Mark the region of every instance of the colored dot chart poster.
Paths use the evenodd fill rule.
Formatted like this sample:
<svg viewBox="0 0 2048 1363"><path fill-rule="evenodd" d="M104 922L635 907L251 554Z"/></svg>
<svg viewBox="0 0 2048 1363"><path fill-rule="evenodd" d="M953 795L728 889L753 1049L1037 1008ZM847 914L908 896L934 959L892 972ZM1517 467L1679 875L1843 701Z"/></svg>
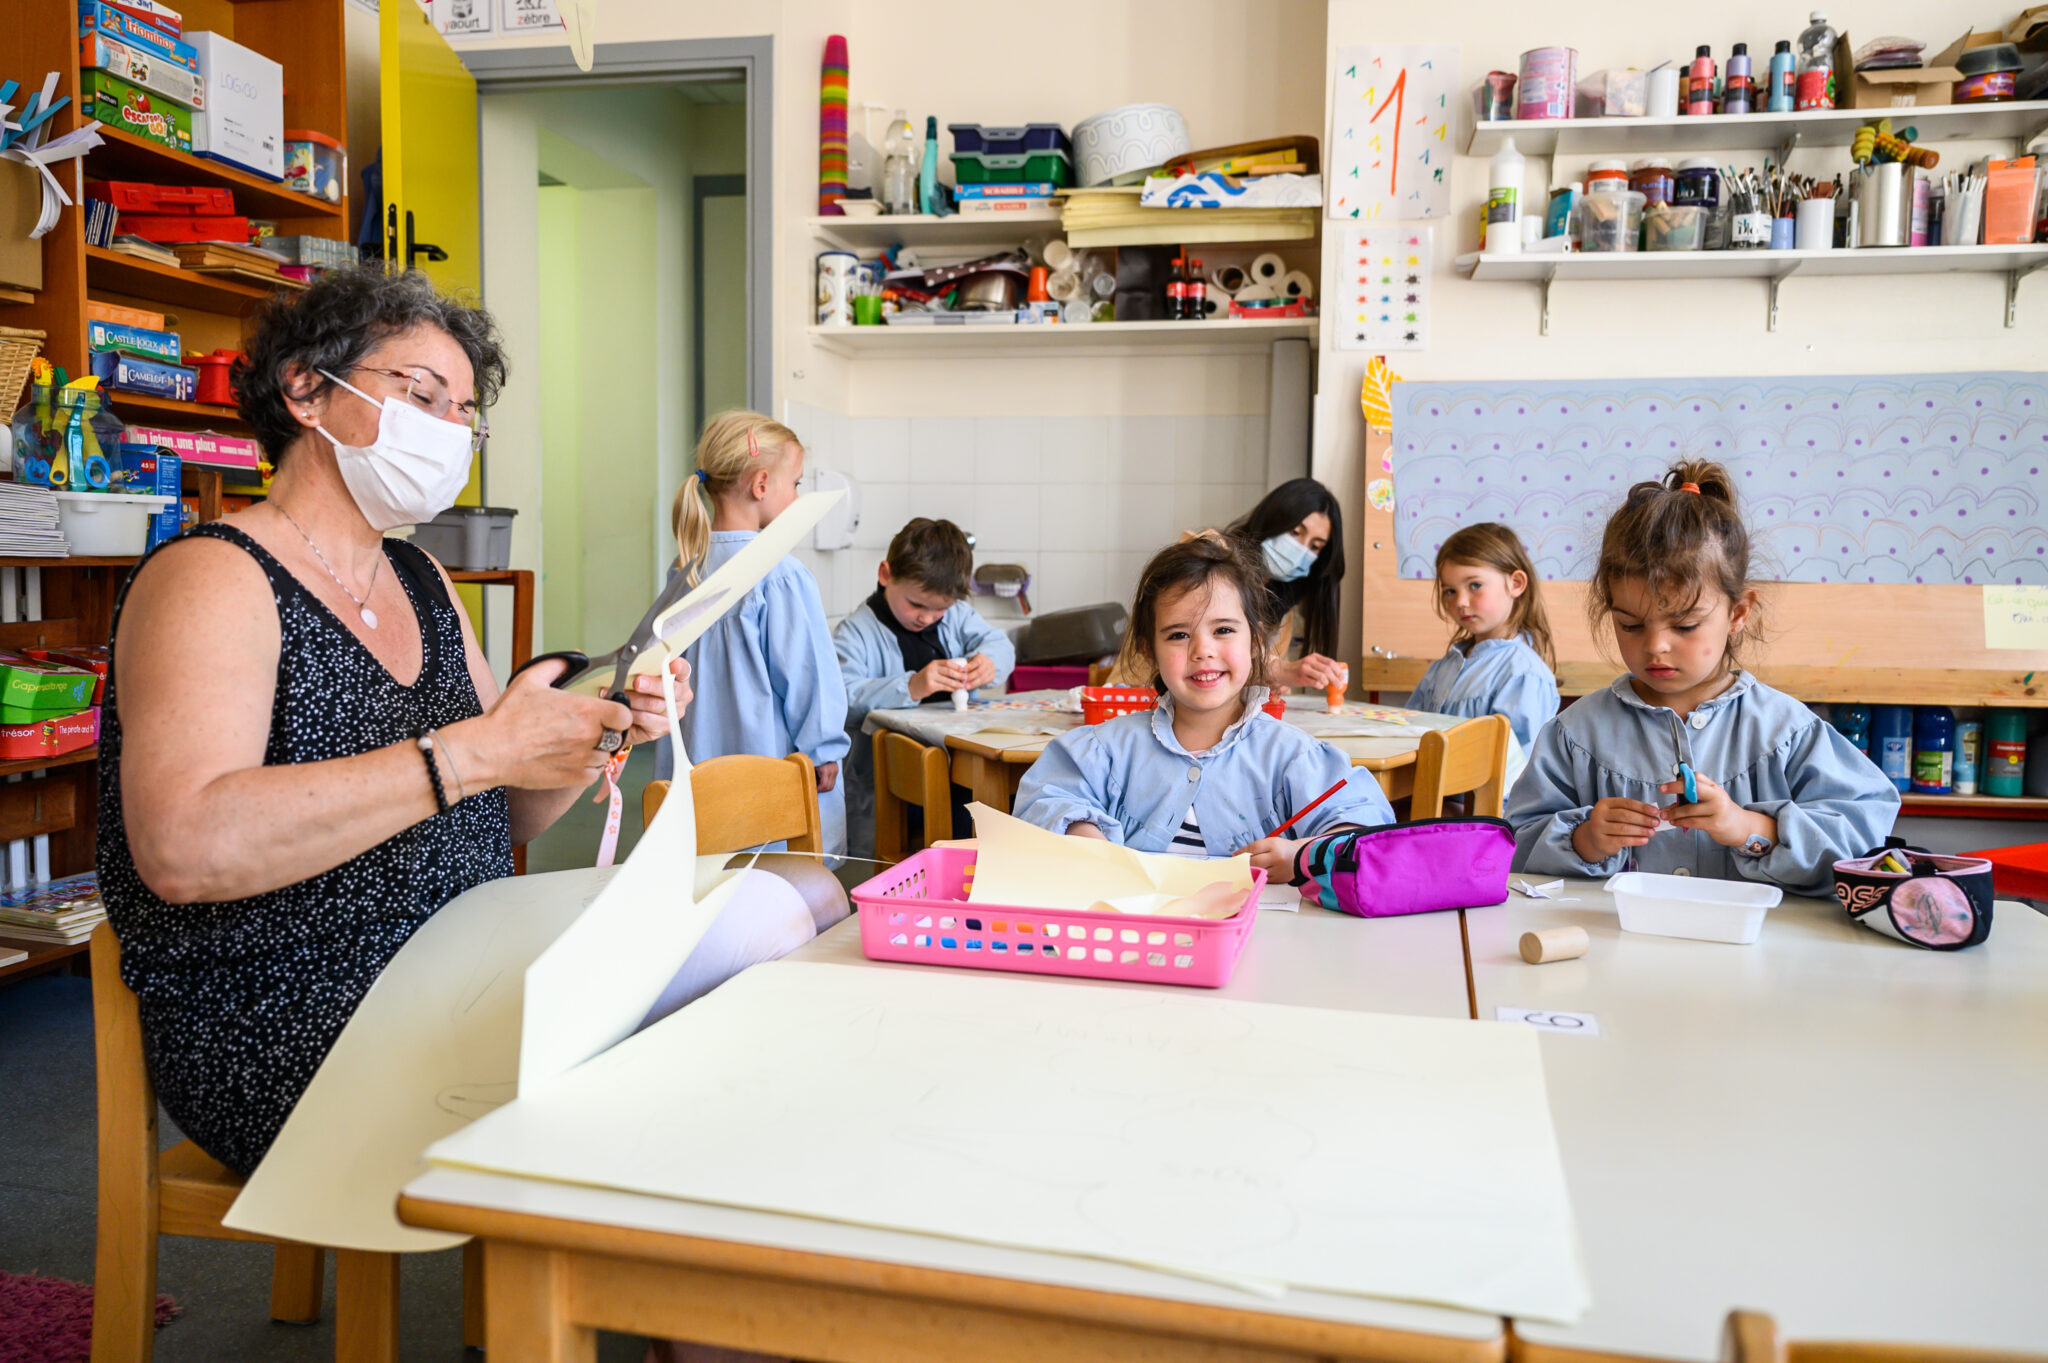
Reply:
<svg viewBox="0 0 2048 1363"><path fill-rule="evenodd" d="M1393 220L1446 218L1451 214L1450 172L1455 152L1451 143L1458 52L1454 45L1364 45L1339 48L1335 71L1326 193L1328 216L1334 219Z"/></svg>
<svg viewBox="0 0 2048 1363"><path fill-rule="evenodd" d="M1714 459L1729 467L1754 544L1756 576L1784 582L2048 585L2048 376L2039 373L1991 372L1880 376L1396 384L1394 391L1394 509L1398 573L1405 578L1429 578L1436 549L1455 528L1480 521L1502 521L1516 530L1544 578L1582 580L1589 575L1602 527L1634 482L1658 478L1678 458Z"/></svg>
<svg viewBox="0 0 2048 1363"><path fill-rule="evenodd" d="M1351 227L1345 232L1339 281L1334 297L1326 292L1323 308L1338 324L1337 347L1341 350L1417 350L1427 347L1433 226L1422 223Z"/></svg>

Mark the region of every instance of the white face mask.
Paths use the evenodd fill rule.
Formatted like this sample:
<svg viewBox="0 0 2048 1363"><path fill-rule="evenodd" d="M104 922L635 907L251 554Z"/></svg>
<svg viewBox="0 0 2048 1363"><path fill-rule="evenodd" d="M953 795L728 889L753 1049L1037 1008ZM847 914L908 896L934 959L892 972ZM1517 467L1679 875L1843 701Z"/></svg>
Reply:
<svg viewBox="0 0 2048 1363"><path fill-rule="evenodd" d="M1272 578L1279 581L1296 581L1308 575L1317 559L1318 555L1300 542L1289 532L1267 538L1261 545L1261 556L1267 571Z"/></svg>
<svg viewBox="0 0 2048 1363"><path fill-rule="evenodd" d="M366 448L344 444L321 426L314 427L334 445L340 475L367 522L378 532L428 522L453 505L467 482L472 458L471 432L463 426L431 416L396 396L383 399L376 441ZM368 402L377 400L323 369L322 375Z"/></svg>

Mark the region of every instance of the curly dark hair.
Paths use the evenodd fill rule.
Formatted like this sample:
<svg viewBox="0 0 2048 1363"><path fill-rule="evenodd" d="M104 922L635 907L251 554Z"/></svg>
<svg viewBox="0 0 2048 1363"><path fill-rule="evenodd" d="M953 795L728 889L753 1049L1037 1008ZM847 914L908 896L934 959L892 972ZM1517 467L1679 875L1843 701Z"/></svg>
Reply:
<svg viewBox="0 0 2048 1363"><path fill-rule="evenodd" d="M316 371L345 375L386 339L421 325L437 327L457 342L472 363L477 402L488 407L506 379L507 363L494 323L485 311L443 294L418 270L392 275L374 266L328 272L297 296L280 293L259 313L254 331L234 369L232 379L238 409L274 463L303 430L287 404L324 392L333 385ZM305 393L287 393L286 374L295 367L315 376L316 384Z"/></svg>

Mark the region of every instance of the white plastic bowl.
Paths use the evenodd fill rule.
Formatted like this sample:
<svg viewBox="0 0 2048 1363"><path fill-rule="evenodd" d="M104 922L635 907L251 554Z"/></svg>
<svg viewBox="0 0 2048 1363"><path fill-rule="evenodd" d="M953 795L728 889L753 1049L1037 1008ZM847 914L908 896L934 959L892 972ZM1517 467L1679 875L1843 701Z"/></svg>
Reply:
<svg viewBox="0 0 2048 1363"><path fill-rule="evenodd" d="M1782 901L1782 889L1750 882L1627 871L1609 878L1604 887L1615 899L1623 931L1734 944L1751 944L1757 939L1768 910Z"/></svg>
<svg viewBox="0 0 2048 1363"><path fill-rule="evenodd" d="M151 517L171 504L174 499L165 495L57 491L54 495L58 504L59 521L73 556L113 556L140 555L145 551Z"/></svg>

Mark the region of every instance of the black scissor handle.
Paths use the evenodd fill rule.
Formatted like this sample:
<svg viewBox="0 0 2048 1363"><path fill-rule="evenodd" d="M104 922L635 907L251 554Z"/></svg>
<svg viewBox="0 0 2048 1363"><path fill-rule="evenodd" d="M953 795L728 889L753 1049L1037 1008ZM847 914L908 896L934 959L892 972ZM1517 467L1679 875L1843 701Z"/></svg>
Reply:
<svg viewBox="0 0 2048 1363"><path fill-rule="evenodd" d="M514 670L508 678L508 685L523 672L541 663L553 660L560 660L567 663L567 667L551 685L559 689L567 686L588 670L590 663L589 655L575 650L561 650L533 656Z"/></svg>

